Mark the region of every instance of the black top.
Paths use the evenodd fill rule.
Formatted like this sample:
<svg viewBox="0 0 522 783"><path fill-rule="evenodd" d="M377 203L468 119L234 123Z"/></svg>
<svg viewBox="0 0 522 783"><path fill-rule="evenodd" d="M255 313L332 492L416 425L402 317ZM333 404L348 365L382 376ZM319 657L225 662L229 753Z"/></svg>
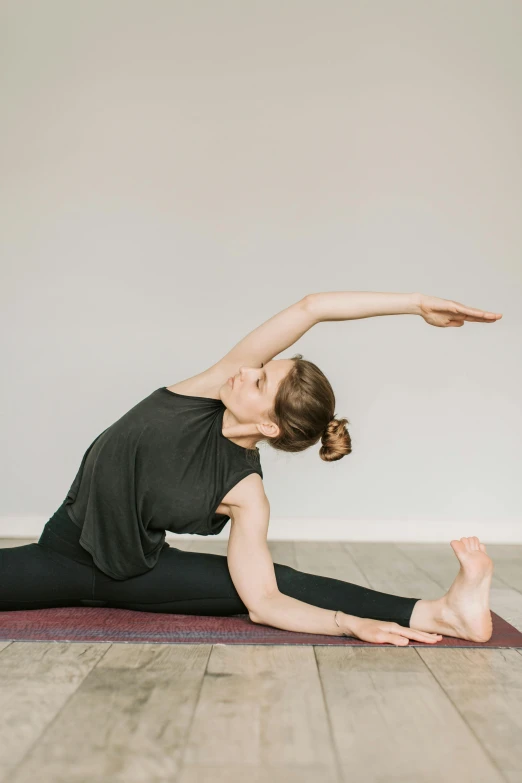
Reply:
<svg viewBox="0 0 522 783"><path fill-rule="evenodd" d="M252 472L263 477L258 449L248 450L226 438L222 432L225 404L219 399L182 395L160 387L137 404L96 438L84 454L80 467L64 502L71 520L82 529L80 543L92 556L97 567L113 578L121 580L144 573L155 566L165 542L166 530L182 534L216 535L231 517L214 512L231 488Z"/></svg>

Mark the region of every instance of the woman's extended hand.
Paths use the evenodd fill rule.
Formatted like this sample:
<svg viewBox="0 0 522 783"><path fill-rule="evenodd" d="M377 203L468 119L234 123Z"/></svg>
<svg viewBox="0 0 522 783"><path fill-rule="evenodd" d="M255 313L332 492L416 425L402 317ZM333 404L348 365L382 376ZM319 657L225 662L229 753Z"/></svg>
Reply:
<svg viewBox="0 0 522 783"><path fill-rule="evenodd" d="M388 643L397 646L403 646L408 645L410 639L427 643L436 643L442 639L442 635L420 631L408 627L404 627L394 622L381 621L367 618L354 617L350 616L350 628L349 633L359 639L366 641L377 643Z"/></svg>
<svg viewBox="0 0 522 783"><path fill-rule="evenodd" d="M483 311L478 309L469 307L461 303L436 297L423 295L421 293L418 304L419 313L424 319L429 324L440 327L459 327L463 325L465 321L490 323L502 318L502 314Z"/></svg>

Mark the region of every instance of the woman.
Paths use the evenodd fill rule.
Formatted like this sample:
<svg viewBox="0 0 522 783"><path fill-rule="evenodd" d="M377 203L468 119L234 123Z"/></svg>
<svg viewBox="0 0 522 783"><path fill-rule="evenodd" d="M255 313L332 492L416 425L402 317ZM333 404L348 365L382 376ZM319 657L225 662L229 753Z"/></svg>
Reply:
<svg viewBox="0 0 522 783"><path fill-rule="evenodd" d="M106 429L89 446L64 502L46 524L37 544L0 549L0 608L7 610L77 605L117 607L145 611L214 615L249 614L251 621L299 632L352 636L370 642L404 645L411 639L432 644L446 635L483 642L490 638L492 629L488 595L494 565L476 536L450 542L461 566L449 593L435 600L395 596L331 578L306 573L272 561L267 543L269 511L257 445L261 440L284 452L299 452L321 441L320 458L335 461L352 452L346 419L334 418L335 398L329 382L317 366L298 354L290 359L273 359L319 322L401 313L421 315L427 323L439 327L462 326L464 321L488 323L503 317L454 302L418 294L394 294L363 292L336 292L308 295L252 331L213 367L189 379L154 391ZM230 519L231 525L226 556L186 551L168 546L164 532L216 535Z"/></svg>

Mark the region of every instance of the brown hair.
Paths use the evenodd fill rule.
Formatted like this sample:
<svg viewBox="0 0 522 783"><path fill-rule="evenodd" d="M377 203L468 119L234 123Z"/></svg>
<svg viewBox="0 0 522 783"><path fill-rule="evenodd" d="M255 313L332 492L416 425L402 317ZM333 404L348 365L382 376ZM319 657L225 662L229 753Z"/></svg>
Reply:
<svg viewBox="0 0 522 783"><path fill-rule="evenodd" d="M292 357L294 365L280 383L276 395L273 408L269 413L271 420L278 425L280 432L278 437L265 439L274 449L286 452L300 452L321 441L322 445L318 455L325 461L336 461L352 451L350 434L345 426L350 421L346 418L335 419L335 398L333 390L327 378L315 364L303 358L302 354L297 354Z"/></svg>

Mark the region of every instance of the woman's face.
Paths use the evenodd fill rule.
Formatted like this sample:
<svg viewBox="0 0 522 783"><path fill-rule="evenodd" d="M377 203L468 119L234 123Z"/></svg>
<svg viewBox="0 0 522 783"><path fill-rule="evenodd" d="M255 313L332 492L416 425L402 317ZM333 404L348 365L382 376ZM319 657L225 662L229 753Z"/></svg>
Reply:
<svg viewBox="0 0 522 783"><path fill-rule="evenodd" d="M222 386L220 392L221 399L239 424L246 425L250 424L254 425L265 424L274 427L267 416L268 411L272 410L279 384L290 370L294 363L292 359L281 359L279 360L272 360L260 367L241 366L233 379L233 385L230 380Z"/></svg>

